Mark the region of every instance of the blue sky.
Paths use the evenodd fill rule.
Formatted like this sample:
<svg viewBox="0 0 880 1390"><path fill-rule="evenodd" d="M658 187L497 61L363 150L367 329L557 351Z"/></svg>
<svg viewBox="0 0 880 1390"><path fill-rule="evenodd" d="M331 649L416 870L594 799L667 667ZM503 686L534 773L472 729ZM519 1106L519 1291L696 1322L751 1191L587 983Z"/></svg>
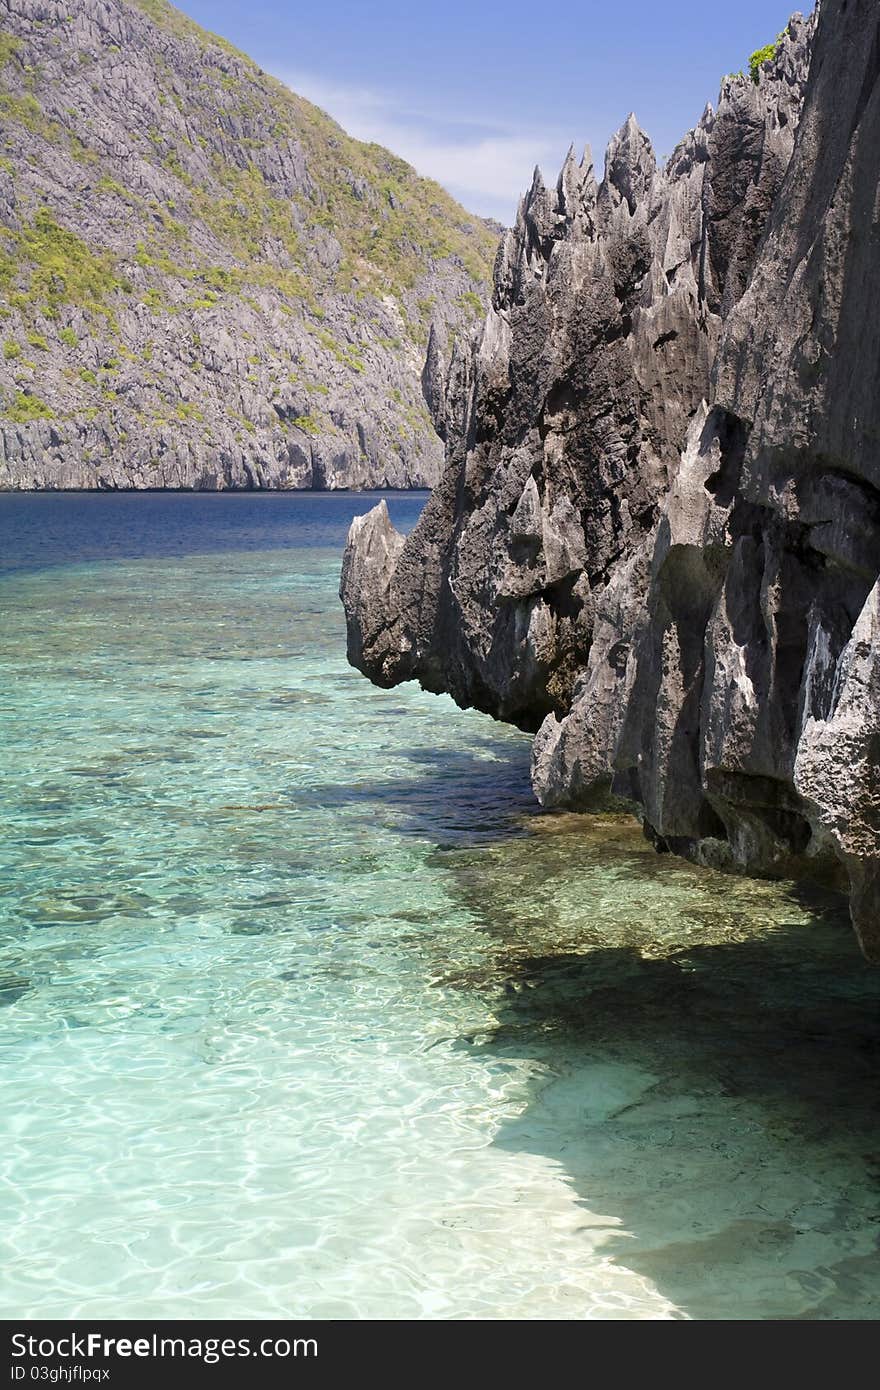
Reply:
<svg viewBox="0 0 880 1390"><path fill-rule="evenodd" d="M226 37L331 114L354 136L381 142L450 189L470 210L508 222L513 218L519 193L528 185L536 162L553 179L570 143L592 145L598 166L608 138L632 109L652 139L659 158L667 154L717 93L722 74L745 67L750 52L774 38L791 14L790 0L742 0L718 5L709 0L541 0L444 0L439 5L417 0L309 0L184 0L183 8L202 25Z"/></svg>

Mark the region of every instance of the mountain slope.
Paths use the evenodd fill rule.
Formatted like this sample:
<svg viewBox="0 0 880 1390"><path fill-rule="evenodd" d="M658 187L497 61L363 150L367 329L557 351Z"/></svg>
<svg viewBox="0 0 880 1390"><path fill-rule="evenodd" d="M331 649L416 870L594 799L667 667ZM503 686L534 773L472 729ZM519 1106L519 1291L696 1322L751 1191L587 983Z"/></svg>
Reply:
<svg viewBox="0 0 880 1390"><path fill-rule="evenodd" d="M331 119L162 0L0 0L0 487L288 487L434 484L443 455L422 400L419 378L431 321L455 337L480 317L497 235L388 151L350 139Z"/></svg>

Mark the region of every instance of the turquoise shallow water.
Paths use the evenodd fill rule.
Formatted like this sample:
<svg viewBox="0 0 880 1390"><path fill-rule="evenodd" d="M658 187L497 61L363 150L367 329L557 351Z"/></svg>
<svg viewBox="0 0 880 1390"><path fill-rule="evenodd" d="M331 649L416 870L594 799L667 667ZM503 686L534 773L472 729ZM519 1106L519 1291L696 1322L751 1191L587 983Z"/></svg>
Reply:
<svg viewBox="0 0 880 1390"><path fill-rule="evenodd" d="M375 499L289 495L260 497L0 497L3 842L0 851L0 1020L3 1142L0 1148L0 1307L6 1316L584 1318L868 1318L878 1314L878 974L864 967L839 904L784 885L731 880L655 854L627 820L538 815L528 792L528 739L412 688L380 693L347 668L337 586L340 547L351 515ZM422 499L390 500L399 524L412 525Z"/></svg>

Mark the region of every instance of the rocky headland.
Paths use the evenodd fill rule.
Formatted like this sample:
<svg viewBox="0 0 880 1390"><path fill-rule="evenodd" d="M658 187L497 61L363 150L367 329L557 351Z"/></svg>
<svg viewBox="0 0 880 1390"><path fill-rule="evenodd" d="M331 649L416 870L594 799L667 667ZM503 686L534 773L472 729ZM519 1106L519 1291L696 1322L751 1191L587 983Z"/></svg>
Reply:
<svg viewBox="0 0 880 1390"><path fill-rule="evenodd" d="M388 151L350 139L329 117L162 0L0 0L0 488L300 488L432 486L438 478L444 453L423 401L420 378L431 323L449 342L468 333L483 315L498 233Z"/></svg>
<svg viewBox="0 0 880 1390"><path fill-rule="evenodd" d="M636 809L656 847L734 871L797 877L811 874L849 891L853 923L866 955L880 959L880 233L880 9L870 0L825 0L812 18L795 17L753 72L724 79L719 98L659 170L648 138L631 116L610 144L601 183L588 157L569 156L554 188L537 174L496 260L492 303L473 348L430 343L424 392L448 447L444 473L415 531L404 542L380 506L353 524L341 576L351 661L381 686L409 679L534 732L533 783L544 805L587 809L610 794Z"/></svg>

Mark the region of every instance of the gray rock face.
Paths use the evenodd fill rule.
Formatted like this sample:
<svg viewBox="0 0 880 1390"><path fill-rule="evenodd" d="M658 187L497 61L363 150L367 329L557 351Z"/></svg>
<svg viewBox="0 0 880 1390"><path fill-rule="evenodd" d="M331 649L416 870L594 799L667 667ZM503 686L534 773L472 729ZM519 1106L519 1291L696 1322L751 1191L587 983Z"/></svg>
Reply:
<svg viewBox="0 0 880 1390"><path fill-rule="evenodd" d="M420 375L432 320L444 342L466 337L485 303L497 233L386 151L351 140L328 117L161 0L1 0L0 57L0 488L431 486L439 476L443 453L421 393Z"/></svg>
<svg viewBox="0 0 880 1390"><path fill-rule="evenodd" d="M868 0L824 0L818 22L797 17L758 80L725 79L717 112L708 112L659 173L645 138L631 118L614 138L598 188L588 162L569 158L554 192L535 181L498 256L492 306L474 357L445 374L446 471L419 525L373 587L372 634L351 647L356 665L384 683L410 678L535 730L533 781L543 803L585 808L607 788L635 805L657 846L733 870L790 875L813 873L850 888L853 921L866 954L880 959L880 469L880 249L876 197L880 173L880 10ZM343 582L349 624L358 627L350 583Z"/></svg>
<svg viewBox="0 0 880 1390"><path fill-rule="evenodd" d="M641 644L638 674L615 764L659 834L689 854L723 854L737 867L787 872L848 870L853 920L866 953L880 957L878 757L876 585L880 564L880 498L877 463L880 266L876 197L880 160L880 16L874 4L823 4L805 107L792 160L750 282L725 325L715 369L714 409L683 460L682 475L707 496L701 516L675 509L675 489L669 498L666 554L656 553L649 638ZM684 711L664 649L683 642L684 620L671 607L661 609L661 589L670 589L678 549L699 554L706 623L690 623L703 650L694 653L687 735L670 754L670 723ZM668 785L677 788L678 805L663 798Z"/></svg>
<svg viewBox="0 0 880 1390"><path fill-rule="evenodd" d="M384 591L390 617L374 654L369 642L356 642L362 670L385 683L415 677L432 690L448 689L458 701L535 730L547 714L563 717L586 678L590 649L607 646L616 682L626 682L632 632L613 634L637 600L615 575L622 564L633 583L647 581L645 557L691 417L707 395L725 300L733 300L791 153L805 78L812 23L795 18L778 56L757 87L747 78L726 80L717 114L709 109L659 172L649 140L631 115L608 147L603 181L597 184L589 152L579 162L571 151L554 188L546 189L538 173L497 253L493 302L475 350L445 359L441 339L431 340L423 381L426 398L448 446L445 473ZM608 688L608 717L620 701ZM597 738L608 745L611 728Z"/></svg>

